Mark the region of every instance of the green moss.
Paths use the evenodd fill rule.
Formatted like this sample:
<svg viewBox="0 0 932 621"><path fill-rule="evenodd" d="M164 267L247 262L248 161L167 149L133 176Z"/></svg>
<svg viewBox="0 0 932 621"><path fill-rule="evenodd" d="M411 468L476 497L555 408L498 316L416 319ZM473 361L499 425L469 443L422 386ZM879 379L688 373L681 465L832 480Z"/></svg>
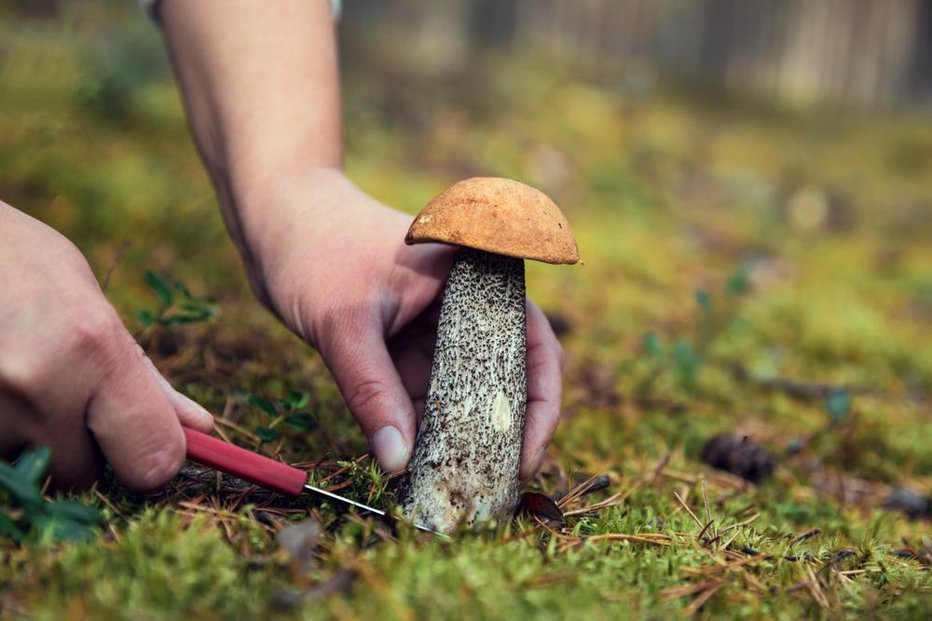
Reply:
<svg viewBox="0 0 932 621"><path fill-rule="evenodd" d="M34 600L25 599L21 602L37 618L60 618L61 610L80 610L91 618L136 619L178 618L183 615L195 615L201 618L254 618L263 607L256 594L263 591L261 582L248 574L245 562L222 538L220 531L198 520L184 528L180 520L169 512L148 510L142 513L118 533L115 540L61 550L38 548L35 560L25 567L24 575L17 578L21 584L35 580Z"/></svg>

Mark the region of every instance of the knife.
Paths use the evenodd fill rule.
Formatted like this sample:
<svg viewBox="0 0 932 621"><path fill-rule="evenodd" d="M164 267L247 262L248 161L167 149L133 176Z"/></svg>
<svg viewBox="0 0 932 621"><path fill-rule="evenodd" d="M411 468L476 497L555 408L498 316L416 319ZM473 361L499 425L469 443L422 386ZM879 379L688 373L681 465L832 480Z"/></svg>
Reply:
<svg viewBox="0 0 932 621"><path fill-rule="evenodd" d="M260 455L204 433L188 428L183 428L187 443L187 458L208 467L212 468L270 490L292 496L298 496L306 492L347 505L365 513L374 515L391 524L397 521L395 517L383 511L310 484L307 473L302 470ZM445 538L449 538L445 535L425 525L414 523L414 528Z"/></svg>

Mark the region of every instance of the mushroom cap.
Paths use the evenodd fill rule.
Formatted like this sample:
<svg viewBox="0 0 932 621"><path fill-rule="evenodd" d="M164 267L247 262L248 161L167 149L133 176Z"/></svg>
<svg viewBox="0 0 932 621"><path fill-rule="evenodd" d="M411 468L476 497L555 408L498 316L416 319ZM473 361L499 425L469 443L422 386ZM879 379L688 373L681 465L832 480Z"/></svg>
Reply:
<svg viewBox="0 0 932 621"><path fill-rule="evenodd" d="M542 192L517 181L502 178L474 177L455 183L429 202L412 223L405 238L406 243L442 242L522 259L530 259L555 264L573 264L579 261L578 248L568 222L556 205Z"/></svg>

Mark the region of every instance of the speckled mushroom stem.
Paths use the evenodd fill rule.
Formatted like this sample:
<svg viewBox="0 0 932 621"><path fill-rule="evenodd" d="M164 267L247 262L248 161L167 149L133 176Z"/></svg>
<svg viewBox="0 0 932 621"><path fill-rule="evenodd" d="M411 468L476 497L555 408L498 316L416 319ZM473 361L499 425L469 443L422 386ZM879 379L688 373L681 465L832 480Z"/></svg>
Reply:
<svg viewBox="0 0 932 621"><path fill-rule="evenodd" d="M402 496L402 509L411 520L444 532L488 518L510 515L518 501L518 476L524 428L527 393L526 366L526 326L524 260L463 248L454 264L444 292L430 380L425 407Z"/></svg>

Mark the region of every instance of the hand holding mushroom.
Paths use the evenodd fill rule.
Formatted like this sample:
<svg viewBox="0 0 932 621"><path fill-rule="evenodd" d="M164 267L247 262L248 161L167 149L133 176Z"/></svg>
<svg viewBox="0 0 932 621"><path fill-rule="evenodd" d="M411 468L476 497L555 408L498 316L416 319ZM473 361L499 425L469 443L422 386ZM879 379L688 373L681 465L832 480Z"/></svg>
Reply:
<svg viewBox="0 0 932 621"><path fill-rule="evenodd" d="M334 376L347 403L384 469L394 472L404 469L410 458L417 431L417 416L423 411L437 330L440 297L457 249L441 244L404 245L404 236L412 217L388 208L362 192L339 171L309 171L281 181L266 196L266 208L277 217L265 219L261 233L253 235L250 249L252 280L264 300L289 327L318 349ZM521 476L528 479L536 470L558 421L561 394L562 350L541 310L527 301L527 418ZM523 314L525 301L521 293L520 302Z"/></svg>
<svg viewBox="0 0 932 621"><path fill-rule="evenodd" d="M244 260L252 287L265 304L294 331L319 350L384 469L395 472L407 466L416 436L416 412L422 411L435 340L438 300L456 251L440 245L404 246L403 237L411 218L383 206L361 192L343 175L339 87L333 20L328 2L291 3L287 11L268 11L258 3L246 3L232 11L227 2L162 2L160 18L195 140L217 190L221 210ZM535 470L558 419L561 390L561 349L546 319L532 303L527 305L527 420L521 474L526 477Z"/></svg>

